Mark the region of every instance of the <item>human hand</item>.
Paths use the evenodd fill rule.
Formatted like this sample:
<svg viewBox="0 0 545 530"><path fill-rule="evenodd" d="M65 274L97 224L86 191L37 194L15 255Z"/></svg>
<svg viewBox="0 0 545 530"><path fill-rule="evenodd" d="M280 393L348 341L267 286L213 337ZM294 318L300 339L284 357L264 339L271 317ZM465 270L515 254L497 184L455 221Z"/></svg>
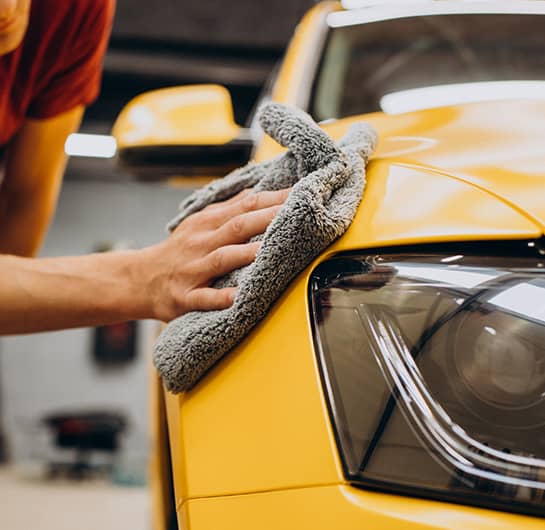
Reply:
<svg viewBox="0 0 545 530"><path fill-rule="evenodd" d="M212 204L187 218L181 223L167 240L141 251L140 270L144 280L142 284L147 286L145 295L149 304L148 313L154 318L167 322L187 312L195 310L217 310L229 307L234 301L236 288L217 289L210 287L214 280L234 270L249 264L254 260L261 242L248 242L251 238L264 232L285 201L290 190L286 190L255 192L246 190L226 201Z"/></svg>

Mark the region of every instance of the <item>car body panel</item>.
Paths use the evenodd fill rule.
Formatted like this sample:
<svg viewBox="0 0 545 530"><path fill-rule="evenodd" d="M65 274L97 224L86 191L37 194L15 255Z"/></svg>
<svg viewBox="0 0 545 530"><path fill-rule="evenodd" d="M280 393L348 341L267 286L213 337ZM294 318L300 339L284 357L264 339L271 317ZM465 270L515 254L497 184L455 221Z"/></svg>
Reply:
<svg viewBox="0 0 545 530"><path fill-rule="evenodd" d="M542 140L545 136L545 103L536 101L505 101L500 102L476 103L433 109L398 115L389 115L378 113L360 117L375 126L379 133L380 143L375 158L402 162L417 167L433 169L438 172L472 184L501 199L545 229L545 150ZM356 118L350 118L324 127L334 136L339 137Z"/></svg>
<svg viewBox="0 0 545 530"><path fill-rule="evenodd" d="M407 164L430 168L476 185L498 196L531 219L544 231L545 226L545 159L542 139L545 135L545 103L537 101L499 101L430 109L399 115L376 113L347 118L323 124L324 129L335 138L341 137L351 123L363 119L374 125L379 134L379 146L374 158L387 158ZM317 56L323 44L327 15L342 8L338 2L321 2L307 13L295 31L272 92L271 99L278 102L295 105L304 103L311 89L306 79L317 65ZM255 161L267 160L282 151L279 145L265 136L259 143L254 154Z"/></svg>
<svg viewBox="0 0 545 530"><path fill-rule="evenodd" d="M483 191L461 181L406 167L377 161L373 165L363 204L347 233L298 276L260 324L190 392L176 396L168 394L166 398L174 457L176 495L178 504L192 498L238 494L275 489L322 485L343 480L313 351L306 292L310 273L319 262L336 252L359 248L428 242L483 239L535 237L541 233L534 224L501 201ZM423 197L421 190L427 190L431 198ZM447 218L448 225L437 220Z"/></svg>
<svg viewBox="0 0 545 530"><path fill-rule="evenodd" d="M319 262L336 252L359 248L439 241L536 237L541 233L537 226L502 201L465 182L421 170L378 160L372 164L364 202L348 232L296 278L267 316L240 345L223 360L191 392L176 396L168 394L166 398L172 447L177 505L189 499L330 484L344 481L329 421L312 343L306 293L310 273ZM448 219L448 225L437 220ZM421 196L423 190L431 197Z"/></svg>
<svg viewBox="0 0 545 530"><path fill-rule="evenodd" d="M230 94L226 88L216 85L193 85L186 87L176 87L160 89L137 96L125 106L117 119L112 132L116 139L118 149L140 146L193 145L220 145L234 140L240 134L240 127L235 124ZM180 123L192 123L191 128L180 127Z"/></svg>
<svg viewBox="0 0 545 530"><path fill-rule="evenodd" d="M369 114L322 124L335 139L343 135L353 121L368 120L379 132L379 146L369 165L363 201L348 232L298 275L259 325L190 392L179 395L165 394L175 495L180 528L294 528L368 528L451 529L457 528L530 529L544 526L541 519L439 502L359 490L346 485L331 425L312 340L307 294L309 276L316 265L337 251L424 243L541 238L545 229L545 171L542 142L545 131L545 105L532 102L495 102L426 110L402 115ZM315 65L327 14L340 7L333 1L316 5L299 24L272 92L272 100L297 105L306 77ZM261 162L283 151L268 137L258 143L254 159Z"/></svg>
<svg viewBox="0 0 545 530"><path fill-rule="evenodd" d="M367 491L358 490L349 486L339 485L268 492L257 494L193 500L184 505L183 514L184 527L189 530L200 528L211 529L220 527L224 530L278 530L300 530L304 528L319 530L366 528L377 530L385 530L401 528L408 530L440 529L445 530L505 530L514 528L528 530L543 528L543 522L539 519L509 514L499 514L487 510Z"/></svg>
<svg viewBox="0 0 545 530"><path fill-rule="evenodd" d="M375 178L375 162L380 161L431 175L435 173L438 188L449 179L466 183L485 192L523 216L542 234L545 229L545 153L542 140L545 136L545 102L514 102L476 103L414 112L401 115L390 115L376 113L348 118L325 124L324 129L335 138L340 138L355 121L364 120L373 125L379 133L379 144L368 172L369 183ZM268 144L267 149L260 152L260 157L269 158L281 152L280 146ZM485 224L486 207L480 204L481 196L477 193L473 207L480 209ZM498 229L497 238L505 227L505 238L513 234L506 224L493 222ZM444 205L437 209L438 222L443 223L446 219ZM475 222L473 235L468 231L468 237L479 237L480 222ZM430 197L426 199L439 206L442 199ZM505 117L516 115L518 120L510 120ZM494 219L494 213L490 211L490 220ZM445 235L452 231L446 226ZM426 209L426 202L422 199L421 204ZM518 224L511 225L516 231ZM457 201L452 197L452 206Z"/></svg>
<svg viewBox="0 0 545 530"><path fill-rule="evenodd" d="M174 472L183 470L185 483L175 483L177 503L193 498L335 483L342 480L342 470L337 455L312 345L306 293L306 283L304 275L301 280L292 284L268 315L242 343L201 381L194 390L177 396L167 395L169 426L175 426L175 445L180 461Z"/></svg>
<svg viewBox="0 0 545 530"><path fill-rule="evenodd" d="M376 161L370 164L368 172L368 182L362 203L351 226L345 235L327 250L327 254L347 250L393 245L404 245L439 242L502 239L508 238L515 239L539 237L542 233L537 225L502 201L479 189L460 181L428 170L386 162Z"/></svg>

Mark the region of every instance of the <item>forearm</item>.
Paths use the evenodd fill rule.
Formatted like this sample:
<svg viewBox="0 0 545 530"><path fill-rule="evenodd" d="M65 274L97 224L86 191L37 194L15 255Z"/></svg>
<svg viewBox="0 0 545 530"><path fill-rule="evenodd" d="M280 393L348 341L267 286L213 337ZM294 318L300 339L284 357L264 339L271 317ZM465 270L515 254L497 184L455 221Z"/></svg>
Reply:
<svg viewBox="0 0 545 530"><path fill-rule="evenodd" d="M55 209L67 158L64 149L66 139L70 133L77 129L83 113L83 108L79 107L64 114L44 120L26 120L10 143L6 151L4 177L0 191L0 254L14 254L22 256L31 256L37 253L48 228Z"/></svg>
<svg viewBox="0 0 545 530"><path fill-rule="evenodd" d="M125 320L151 317L151 310L145 296L145 281L141 274L140 250L134 252L95 254L78 257L37 259L28 259L11 256L0 256L0 334L16 334L112 323Z"/></svg>

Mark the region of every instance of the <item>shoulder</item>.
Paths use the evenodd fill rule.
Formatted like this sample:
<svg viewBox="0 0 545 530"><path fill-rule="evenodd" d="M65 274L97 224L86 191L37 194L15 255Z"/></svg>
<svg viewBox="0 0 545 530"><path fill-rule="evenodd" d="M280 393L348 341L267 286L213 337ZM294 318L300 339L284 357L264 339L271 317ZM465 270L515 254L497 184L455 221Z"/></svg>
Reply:
<svg viewBox="0 0 545 530"><path fill-rule="evenodd" d="M76 20L81 21L83 25L87 24L91 26L99 25L105 27L110 27L112 21L114 12L115 4L115 0L57 0L57 1L69 4L68 15Z"/></svg>
<svg viewBox="0 0 545 530"><path fill-rule="evenodd" d="M115 0L32 0L30 25L43 30L51 34L63 35L67 38L72 38L76 36L82 37L81 31L94 33L98 30L102 29L109 31L113 18L115 7Z"/></svg>
<svg viewBox="0 0 545 530"><path fill-rule="evenodd" d="M43 58L48 65L59 63L71 62L81 56L93 53L94 48L104 48L109 37L115 9L115 0L32 0L30 21L26 39L31 47L35 46L38 56Z"/></svg>
<svg viewBox="0 0 545 530"><path fill-rule="evenodd" d="M72 6L68 11L67 16L72 28L75 32L74 36L77 41L82 42L87 42L92 46L99 45L109 38L113 19L115 5L113 0L62 0Z"/></svg>
<svg viewBox="0 0 545 530"><path fill-rule="evenodd" d="M31 12L39 13L43 17L50 18L60 16L64 17L72 15L76 17L83 15L99 15L105 12L112 12L115 7L115 0L31 0Z"/></svg>
<svg viewBox="0 0 545 530"><path fill-rule="evenodd" d="M106 50L112 24L115 5L115 0L32 0L31 15L22 53L22 63L26 64L29 74L24 76L24 84L28 98L25 115L35 118L47 118L61 113L81 105L87 105L95 99L99 91L102 63Z"/></svg>

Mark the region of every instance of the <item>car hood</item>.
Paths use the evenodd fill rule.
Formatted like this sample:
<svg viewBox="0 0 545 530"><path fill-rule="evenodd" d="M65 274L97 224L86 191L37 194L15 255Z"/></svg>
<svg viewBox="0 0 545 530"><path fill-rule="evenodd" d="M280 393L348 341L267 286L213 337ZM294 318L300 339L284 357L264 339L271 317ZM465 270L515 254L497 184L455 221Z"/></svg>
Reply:
<svg viewBox="0 0 545 530"><path fill-rule="evenodd" d="M342 247L369 245L420 243L424 242L541 237L545 231L545 102L498 102L471 104L393 115L377 113L353 117L322 125L335 138L341 137L353 121L364 120L372 124L379 132L379 146L368 167L368 183L360 209L351 229L342 240Z"/></svg>

